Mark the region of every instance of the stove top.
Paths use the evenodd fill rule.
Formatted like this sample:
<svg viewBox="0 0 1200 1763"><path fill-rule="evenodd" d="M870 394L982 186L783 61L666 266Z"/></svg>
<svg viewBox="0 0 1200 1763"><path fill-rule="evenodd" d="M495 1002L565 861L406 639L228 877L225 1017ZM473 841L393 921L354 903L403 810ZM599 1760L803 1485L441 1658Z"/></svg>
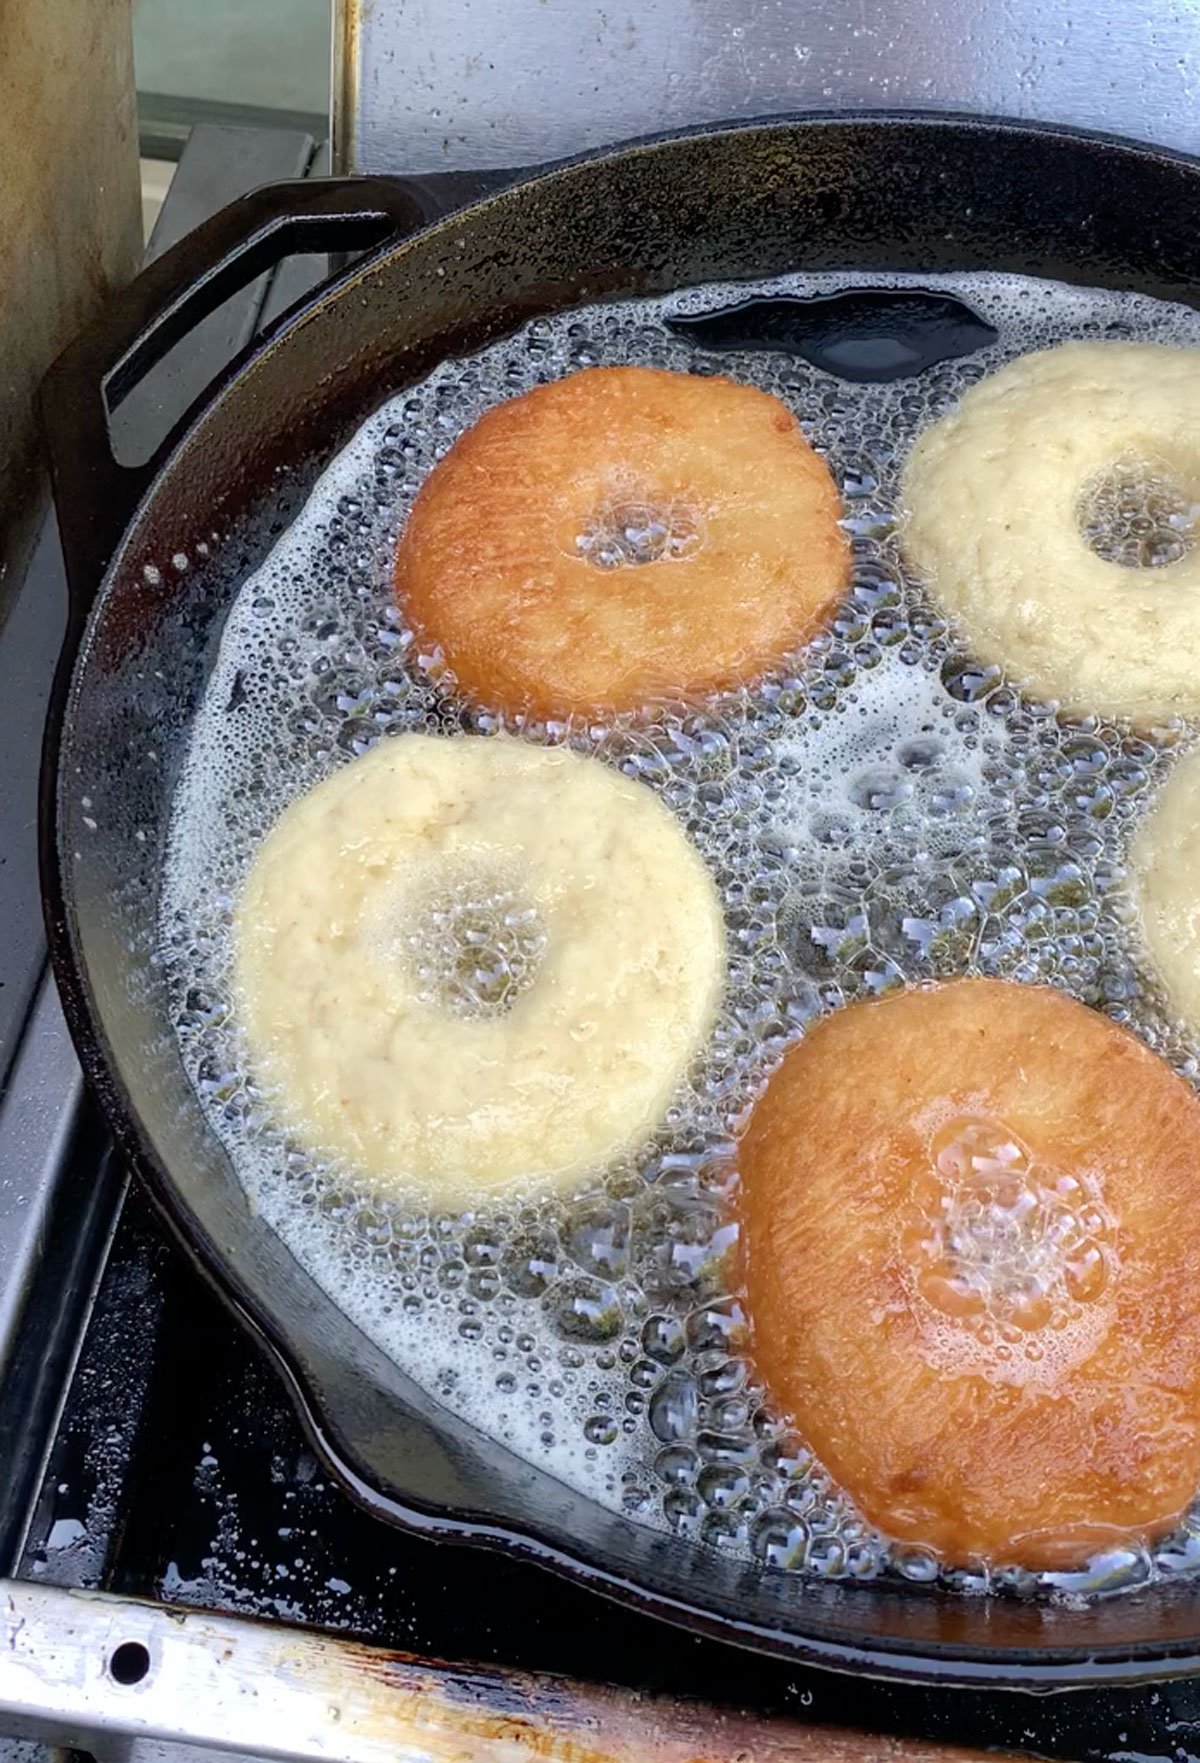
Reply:
<svg viewBox="0 0 1200 1763"><path fill-rule="evenodd" d="M7 1078L0 1104L0 1538L7 1589L7 1650L0 1648L0 1729L139 1763L213 1748L298 1757L512 1757L476 1720L461 1750L405 1745L362 1713L384 1695L486 1702L513 1701L517 1726L502 1738L560 1757L599 1754L573 1739L556 1750L544 1738L545 1674L573 1680L554 1694L592 1732L593 1684L622 1687L603 1707L639 1712L683 1745L679 1697L780 1716L774 1739L786 1755L805 1755L800 1721L878 1734L858 1755L880 1756L886 1734L1071 1758L1200 1757L1200 1683L1044 1695L904 1688L800 1669L654 1623L526 1563L473 1547L411 1537L382 1526L330 1479L304 1438L284 1385L121 1172L86 1099L44 961L37 906L33 793L41 715L66 605L52 527L0 637L0 698L9 722L11 763L0 790L0 1055ZM156 249L246 187L323 165L308 136L202 128L189 143L155 236ZM170 356L121 418L128 431L160 431L227 357L325 271L321 261L296 260L213 315L182 356ZM358 1652L351 1640L448 1664L445 1673ZM318 1711L297 1701L301 1677L310 1697L323 1669L332 1687ZM695 1755L641 1744L635 1727L628 1755ZM358 1685L359 1712L341 1725L345 1685ZM718 1717L705 1715L701 1743L717 1745ZM95 1602L81 1592L141 1600L137 1607ZM740 1754L769 1755L762 1732ZM177 1608L216 1615L178 1622ZM162 1639L178 1633L183 1663Z"/></svg>

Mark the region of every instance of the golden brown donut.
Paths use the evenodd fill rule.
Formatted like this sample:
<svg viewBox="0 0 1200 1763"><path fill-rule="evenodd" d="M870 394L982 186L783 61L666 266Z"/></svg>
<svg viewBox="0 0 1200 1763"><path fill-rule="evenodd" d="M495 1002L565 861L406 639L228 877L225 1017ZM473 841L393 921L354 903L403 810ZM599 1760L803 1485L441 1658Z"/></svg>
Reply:
<svg viewBox="0 0 1200 1763"><path fill-rule="evenodd" d="M598 715L726 688L759 676L810 639L846 589L850 561L834 479L785 406L769 394L720 379L635 367L586 369L493 408L460 438L423 484L399 545L395 573L399 600L423 641L438 647L464 692L484 705L511 713Z"/></svg>
<svg viewBox="0 0 1200 1763"><path fill-rule="evenodd" d="M1200 1487L1200 1097L1131 1033L1052 989L968 978L851 1006L831 1016L788 1054L754 1109L740 1149L741 1209L753 1357L771 1395L868 1518L893 1538L933 1546L952 1562L1020 1563L1033 1569L1077 1565L1098 1549L1170 1531Z"/></svg>

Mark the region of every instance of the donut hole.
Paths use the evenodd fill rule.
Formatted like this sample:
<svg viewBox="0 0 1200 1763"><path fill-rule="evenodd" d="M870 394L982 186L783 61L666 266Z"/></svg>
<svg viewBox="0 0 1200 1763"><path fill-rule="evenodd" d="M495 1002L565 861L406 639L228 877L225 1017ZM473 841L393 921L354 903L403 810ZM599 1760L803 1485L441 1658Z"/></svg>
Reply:
<svg viewBox="0 0 1200 1763"><path fill-rule="evenodd" d="M1086 486L1081 496L1077 515L1084 541L1098 556L1121 567L1141 570L1162 568L1180 561L1194 548L1200 527L1200 500L1165 462L1125 455Z"/></svg>
<svg viewBox="0 0 1200 1763"><path fill-rule="evenodd" d="M546 933L537 909L519 891L486 877L465 879L435 899L426 901L411 920L404 938L422 1001L462 1019L485 1019L505 1016L535 981L545 953Z"/></svg>
<svg viewBox="0 0 1200 1763"><path fill-rule="evenodd" d="M919 1291L934 1310L968 1328L984 1344L1030 1345L1029 1335L1063 1328L1107 1291L1116 1266L1115 1222L1088 1180L1044 1165L1004 1122L989 1116L952 1120L934 1137L928 1170L917 1178L912 1215L905 1226L902 1246Z"/></svg>
<svg viewBox="0 0 1200 1763"><path fill-rule="evenodd" d="M699 520L694 508L676 499L668 501L622 497L605 500L591 512L581 533L575 539L575 551L596 569L609 570L660 562L683 561L697 554L703 543Z"/></svg>

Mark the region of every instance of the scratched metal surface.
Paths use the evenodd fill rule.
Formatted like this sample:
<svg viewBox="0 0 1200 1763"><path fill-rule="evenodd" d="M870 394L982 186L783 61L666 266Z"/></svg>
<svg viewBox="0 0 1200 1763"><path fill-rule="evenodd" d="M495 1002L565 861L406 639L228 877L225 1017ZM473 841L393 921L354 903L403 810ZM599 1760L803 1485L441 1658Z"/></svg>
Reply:
<svg viewBox="0 0 1200 1763"><path fill-rule="evenodd" d="M386 173L527 165L646 133L726 119L808 110L918 108L1004 115L1096 128L1184 150L1200 151L1200 0L752 0L504 0L336 0L334 142L339 169Z"/></svg>
<svg viewBox="0 0 1200 1763"><path fill-rule="evenodd" d="M21 1582L0 1580L0 1695L15 1734L79 1750L104 1763L201 1763L220 1754L230 1763L272 1758L288 1763L519 1763L693 1763L701 1756L717 1763L990 1763L986 1752L835 1729L530 1673L444 1666L332 1636ZM1 1763L62 1763L60 1756L5 1747Z"/></svg>

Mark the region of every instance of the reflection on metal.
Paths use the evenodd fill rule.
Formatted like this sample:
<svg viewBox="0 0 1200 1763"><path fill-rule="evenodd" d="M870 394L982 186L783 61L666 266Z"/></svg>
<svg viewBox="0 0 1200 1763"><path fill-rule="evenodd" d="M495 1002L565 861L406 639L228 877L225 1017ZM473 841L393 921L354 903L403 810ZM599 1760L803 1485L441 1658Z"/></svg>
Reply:
<svg viewBox="0 0 1200 1763"><path fill-rule="evenodd" d="M48 1215L82 1099L83 1083L54 985L48 978L42 984L11 1083L0 1105L0 1370L6 1367L14 1346L17 1329L48 1226Z"/></svg>
<svg viewBox="0 0 1200 1763"><path fill-rule="evenodd" d="M176 94L139 90L137 97L139 149L143 158L178 162L196 128L208 126L261 131L289 131L324 140L328 133L328 117L313 113L183 96Z"/></svg>
<svg viewBox="0 0 1200 1763"><path fill-rule="evenodd" d="M9 1732L89 1752L102 1763L180 1763L219 1751L228 1756L368 1763L511 1763L533 1756L554 1763L681 1763L700 1757L718 1763L750 1758L763 1763L967 1763L972 1753L815 1727L534 1675L434 1665L324 1634L13 1581L0 1581L0 1716Z"/></svg>
<svg viewBox="0 0 1200 1763"><path fill-rule="evenodd" d="M20 1556L48 1450L112 1228L123 1176L97 1142L84 1102L83 1081L53 981L47 972L42 979L0 1102L0 1562L7 1564Z"/></svg>
<svg viewBox="0 0 1200 1763"><path fill-rule="evenodd" d="M1021 117L1101 129L1186 150L1200 150L1198 0L1165 7L1156 0L1006 0L775 0L627 0L365 0L337 0L334 103L335 162L339 170L418 173L441 169L527 165L642 134L720 120L815 110L922 108Z"/></svg>

